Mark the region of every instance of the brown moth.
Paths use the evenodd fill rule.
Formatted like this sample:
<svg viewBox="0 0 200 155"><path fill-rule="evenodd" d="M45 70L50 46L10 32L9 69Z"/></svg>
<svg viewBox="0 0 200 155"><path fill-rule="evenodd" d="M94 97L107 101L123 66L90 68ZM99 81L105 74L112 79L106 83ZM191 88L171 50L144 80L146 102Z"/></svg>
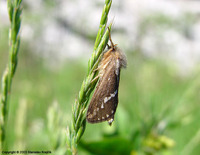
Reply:
<svg viewBox="0 0 200 155"><path fill-rule="evenodd" d="M125 55L116 45L117 44L114 45L111 38L110 31L109 32L109 38L111 45L112 46L108 46L109 49L104 53L101 61L100 64L97 69L99 70L99 80L97 86L90 103L88 108L86 120L90 123L97 123L105 121L109 121L108 122L110 126L114 120L114 116L118 103L118 90L120 78L120 71L121 67L122 67L126 68L127 64L126 56Z"/></svg>

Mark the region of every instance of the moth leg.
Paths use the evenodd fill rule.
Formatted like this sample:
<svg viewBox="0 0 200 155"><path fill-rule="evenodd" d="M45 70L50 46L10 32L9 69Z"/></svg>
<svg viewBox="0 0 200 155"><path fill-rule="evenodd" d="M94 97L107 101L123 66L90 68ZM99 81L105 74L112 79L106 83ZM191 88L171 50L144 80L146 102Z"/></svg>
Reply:
<svg viewBox="0 0 200 155"><path fill-rule="evenodd" d="M107 46L107 48L110 49L111 47L111 45L110 47L108 43Z"/></svg>
<svg viewBox="0 0 200 155"><path fill-rule="evenodd" d="M91 82L92 83L97 80L100 76L101 75L97 75Z"/></svg>
<svg viewBox="0 0 200 155"><path fill-rule="evenodd" d="M92 71L95 72L99 70L100 68L98 66L97 68Z"/></svg>

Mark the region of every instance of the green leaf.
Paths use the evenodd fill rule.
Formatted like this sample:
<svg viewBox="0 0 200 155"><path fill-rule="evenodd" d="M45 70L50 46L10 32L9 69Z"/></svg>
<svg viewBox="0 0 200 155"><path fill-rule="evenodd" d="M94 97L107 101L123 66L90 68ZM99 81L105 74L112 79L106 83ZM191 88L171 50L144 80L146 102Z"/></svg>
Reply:
<svg viewBox="0 0 200 155"><path fill-rule="evenodd" d="M101 140L101 141L87 143L83 142L80 143L80 146L87 150L87 151L96 155L113 155L130 154L132 150L133 152L133 146L130 140L124 138L118 137L112 137L114 138L109 137L111 138Z"/></svg>

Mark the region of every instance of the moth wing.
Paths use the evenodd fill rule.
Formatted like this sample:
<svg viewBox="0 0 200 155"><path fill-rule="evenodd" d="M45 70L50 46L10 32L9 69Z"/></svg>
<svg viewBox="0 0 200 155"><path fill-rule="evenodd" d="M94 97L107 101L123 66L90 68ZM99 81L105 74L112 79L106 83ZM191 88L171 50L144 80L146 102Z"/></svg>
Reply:
<svg viewBox="0 0 200 155"><path fill-rule="evenodd" d="M100 77L100 78L95 91L91 100L90 104L88 108L87 115L87 121L90 123L96 123L104 121L111 121L111 123L114 119L114 115L118 104L118 90L120 74L120 68L116 68L115 60L112 60L106 68L104 73L102 77Z"/></svg>

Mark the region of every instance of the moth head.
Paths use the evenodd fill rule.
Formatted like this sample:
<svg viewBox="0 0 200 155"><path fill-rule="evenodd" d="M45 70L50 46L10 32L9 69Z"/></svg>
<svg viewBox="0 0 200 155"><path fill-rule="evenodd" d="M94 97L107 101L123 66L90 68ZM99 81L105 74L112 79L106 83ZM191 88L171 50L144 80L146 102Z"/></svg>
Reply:
<svg viewBox="0 0 200 155"><path fill-rule="evenodd" d="M118 58L119 62L119 67L122 68L120 67L126 68L127 66L127 60L126 55L121 51L122 50L118 48L117 45L118 44L114 44L111 38L110 30L108 27L109 34L109 38L111 45L109 46L108 44L108 51L109 51L113 52L117 60Z"/></svg>

